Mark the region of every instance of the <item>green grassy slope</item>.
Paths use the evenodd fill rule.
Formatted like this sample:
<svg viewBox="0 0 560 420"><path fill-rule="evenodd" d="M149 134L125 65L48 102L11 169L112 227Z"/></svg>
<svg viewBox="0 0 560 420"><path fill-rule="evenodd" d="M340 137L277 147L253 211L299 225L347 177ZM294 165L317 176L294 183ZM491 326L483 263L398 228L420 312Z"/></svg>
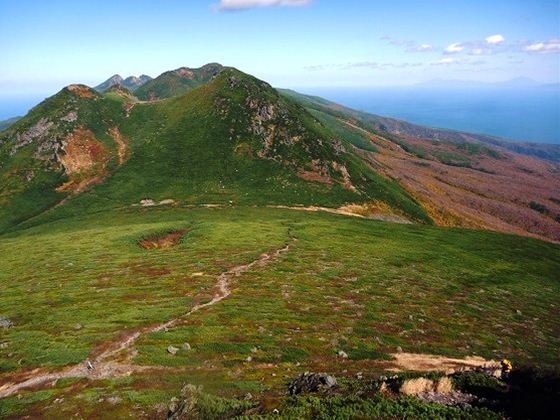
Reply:
<svg viewBox="0 0 560 420"><path fill-rule="evenodd" d="M186 382L204 386L206 392L227 397L282 395L287 377L306 371L327 371L341 378L362 371L370 374L382 372L384 360L400 346L405 351L459 356L476 354L489 358L512 358L514 365L529 363L544 366L558 366L560 285L556 274L560 269L559 246L510 235L423 226L405 226L316 213L244 207L217 209L128 209L66 219L0 237L3 270L0 274L0 314L13 320L15 327L0 331L0 342L8 344L0 350L0 376L39 366L60 366L83 361L96 346L117 339L123 331L171 319L187 312L195 302L206 302L212 297L217 274L235 265L250 262L263 253L283 246L291 235L298 239L287 254L266 267L257 266L235 279L230 297L188 318L186 322L168 331L143 335L136 344L136 364L174 367L172 371L139 373L127 378L100 381L66 380L51 388L0 401L13 416L39 412L55 418L70 413L102 413L106 417L156 412L158 403L170 400ZM162 250L144 250L136 242L155 232L191 228L178 247ZM180 348L187 341L193 348L171 357L166 350L170 344ZM337 357L338 350L345 350L349 359ZM63 395L63 402L52 403ZM111 404L108 397L119 397Z"/></svg>
<svg viewBox="0 0 560 420"><path fill-rule="evenodd" d="M65 137L78 127L87 128L110 150L116 153L116 144L107 132L110 127L118 126L124 115L121 102L113 98L103 97L83 85L83 90L91 96L82 96L66 88L36 106L23 118L19 120L7 130L0 133L0 231L36 215L53 206L65 197L68 193L59 193L55 189L69 179L63 171L58 158ZM109 168L114 167L116 163L116 158L109 162Z"/></svg>
<svg viewBox="0 0 560 420"><path fill-rule="evenodd" d="M400 213L416 221L431 223L424 211L396 182L384 178L367 167L353 152L352 140L322 123L300 106L281 96L266 83L233 69L227 69L210 82L185 94L155 103L137 103L125 119L122 107L127 98L112 91L85 103L78 122L91 126L96 135L107 137L107 128L113 124L118 126L130 149L130 158L102 183L75 197L33 222L110 208L130 206L146 198L157 200L172 199L185 203L227 203L263 205L269 204L338 206L351 202L383 201ZM107 112L106 117L87 120L86 105L91 102ZM321 173L329 183L307 181L297 175L303 171ZM56 196L51 199L25 198L25 202L41 202L40 210L56 202ZM345 186L345 170L354 190ZM52 191L53 184L43 184L43 191ZM34 214L29 210L20 217L28 217ZM41 108L35 112L41 116L45 111Z"/></svg>

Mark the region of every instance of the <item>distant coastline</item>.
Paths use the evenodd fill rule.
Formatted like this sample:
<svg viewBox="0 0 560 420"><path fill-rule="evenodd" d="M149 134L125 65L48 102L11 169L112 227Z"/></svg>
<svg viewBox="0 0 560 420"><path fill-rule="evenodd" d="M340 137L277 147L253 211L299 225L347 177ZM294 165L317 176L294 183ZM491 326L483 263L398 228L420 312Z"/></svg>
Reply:
<svg viewBox="0 0 560 420"><path fill-rule="evenodd" d="M357 110L400 119L425 126L458 130L491 135L522 141L553 144L560 144L560 90L555 86L541 86L534 88L519 87L508 89L473 87L433 87L420 85L405 87L353 88L302 88L296 89L303 93L320 96Z"/></svg>

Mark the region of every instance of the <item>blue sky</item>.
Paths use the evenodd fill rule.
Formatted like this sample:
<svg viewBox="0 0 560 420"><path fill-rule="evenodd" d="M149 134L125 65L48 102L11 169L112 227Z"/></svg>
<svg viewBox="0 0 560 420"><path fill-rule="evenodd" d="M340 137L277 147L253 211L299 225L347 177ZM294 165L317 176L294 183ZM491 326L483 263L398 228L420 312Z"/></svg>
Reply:
<svg viewBox="0 0 560 420"><path fill-rule="evenodd" d="M114 1L72 0L0 0L0 43L2 50L0 69L0 95L51 93L70 83L79 82L95 85L114 73L156 76L165 70L214 62L231 65L282 87L333 86L371 86L412 84L436 78L496 81L525 76L544 82L559 82L560 73L560 0L495 0L491 1L415 0L343 0L120 0Z"/></svg>

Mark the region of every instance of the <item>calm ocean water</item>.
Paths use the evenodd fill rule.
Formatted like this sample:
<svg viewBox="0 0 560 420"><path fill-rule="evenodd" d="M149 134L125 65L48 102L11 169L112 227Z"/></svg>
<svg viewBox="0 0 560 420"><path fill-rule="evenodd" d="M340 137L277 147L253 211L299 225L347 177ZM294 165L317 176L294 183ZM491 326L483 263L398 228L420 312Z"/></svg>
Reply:
<svg viewBox="0 0 560 420"><path fill-rule="evenodd" d="M26 114L30 109L42 101L47 95L31 95L27 96L0 96L0 121L13 117L18 116L22 116Z"/></svg>
<svg viewBox="0 0 560 420"><path fill-rule="evenodd" d="M326 88L300 89L303 93L317 95L352 108L380 115L392 117L427 126L453 129L493 135L518 140L560 144L560 90L556 88L547 88L543 87L519 89L438 89L420 87L409 88L325 89Z"/></svg>
<svg viewBox="0 0 560 420"><path fill-rule="evenodd" d="M334 89L316 88L298 89L303 93L317 95L359 110L396 118L423 125L489 134L519 140L560 144L560 90L551 88L512 89L440 89L417 87L415 88L400 88ZM32 107L44 99L44 95L38 96L0 97L0 121L18 115L24 115Z"/></svg>

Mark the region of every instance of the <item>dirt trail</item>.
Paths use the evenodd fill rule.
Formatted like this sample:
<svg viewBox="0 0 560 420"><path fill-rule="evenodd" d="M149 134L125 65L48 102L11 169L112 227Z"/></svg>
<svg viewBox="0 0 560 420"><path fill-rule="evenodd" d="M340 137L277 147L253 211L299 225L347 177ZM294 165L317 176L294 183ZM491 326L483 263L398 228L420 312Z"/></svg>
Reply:
<svg viewBox="0 0 560 420"><path fill-rule="evenodd" d="M124 163L128 156L127 143L123 138L120 131L117 127L113 127L109 129L109 133L116 143L117 143L118 161L119 166Z"/></svg>
<svg viewBox="0 0 560 420"><path fill-rule="evenodd" d="M339 208L334 208L315 206L301 207L297 206L275 205L268 205L267 208L275 208L301 211L314 212L324 212L370 220L375 220L403 224L413 224L410 220L402 216L394 214L375 213L369 214L366 216L349 210L350 206Z"/></svg>
<svg viewBox="0 0 560 420"><path fill-rule="evenodd" d="M217 278L214 297L208 302L194 306L189 312L177 318L162 323L124 334L119 340L105 347L103 351L80 364L69 366L62 370L51 372L40 369L18 374L11 379L5 378L0 386L0 398L5 398L23 389L44 386L51 384L62 378L76 378L85 377L93 379L102 379L130 375L130 373L154 370L165 370L166 367L133 365L131 361L135 354L133 346L137 339L144 334L166 330L176 326L189 316L202 309L213 305L228 297L231 293L230 283L233 278L256 266L263 266L277 259L288 251L296 239L291 237L290 242L283 247L270 253L264 253L255 260L247 264L236 266L220 274ZM88 360L93 365L93 369L87 369Z"/></svg>

